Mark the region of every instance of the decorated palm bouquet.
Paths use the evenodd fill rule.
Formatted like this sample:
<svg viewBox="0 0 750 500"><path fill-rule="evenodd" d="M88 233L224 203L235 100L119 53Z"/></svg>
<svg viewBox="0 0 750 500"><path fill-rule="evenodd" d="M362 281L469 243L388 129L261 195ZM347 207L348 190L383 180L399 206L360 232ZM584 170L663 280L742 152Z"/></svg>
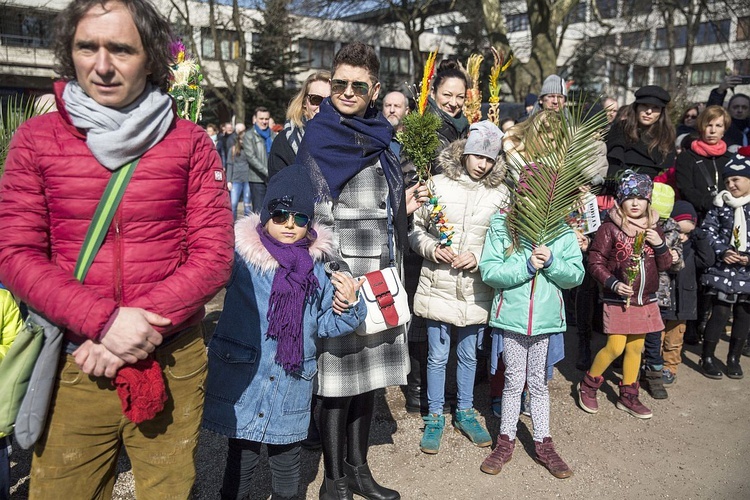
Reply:
<svg viewBox="0 0 750 500"><path fill-rule="evenodd" d="M630 260L630 265L626 268L627 286L632 286L640 274L645 245L645 232L640 232L635 236L632 248L632 252ZM626 309L629 308L631 300L631 296L628 296L626 300Z"/></svg>
<svg viewBox="0 0 750 500"><path fill-rule="evenodd" d="M204 92L200 85L203 78L199 66L196 61L187 54L184 44L179 39L171 44L171 52L174 63L171 67L171 74L169 88L169 94L175 99L178 115L195 123L200 119L204 98Z"/></svg>
<svg viewBox="0 0 750 500"><path fill-rule="evenodd" d="M441 119L436 115L427 111L430 83L434 73L437 50L431 52L426 62L421 83L419 89L413 90L417 104L417 109L404 117L403 124L403 130L399 132L397 137L402 146L402 150L406 156L415 166L419 182L425 183L429 191L429 200L426 205L430 207L430 219L438 231L438 238L441 245L450 246L455 232L453 226L449 224L442 205L436 193L431 177L431 166L440 143L437 133L441 126Z"/></svg>

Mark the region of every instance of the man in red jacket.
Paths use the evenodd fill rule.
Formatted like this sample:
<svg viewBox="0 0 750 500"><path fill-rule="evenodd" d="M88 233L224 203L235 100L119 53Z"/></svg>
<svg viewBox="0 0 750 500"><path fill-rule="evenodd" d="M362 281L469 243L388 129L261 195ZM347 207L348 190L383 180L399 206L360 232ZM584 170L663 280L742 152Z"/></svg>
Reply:
<svg viewBox="0 0 750 500"><path fill-rule="evenodd" d="M33 309L64 329L65 340L46 428L35 449L30 487L30 498L111 498L119 450L126 445L135 478L136 496L152 498L189 498L195 475L195 454L202 413L206 357L201 324L205 305L230 277L233 250L232 218L221 161L208 135L193 123L176 117L171 99L164 91L169 76L169 25L147 0L74 0L60 15L55 49L61 81L55 85L58 111L29 120L20 127L13 139L0 186L0 280ZM114 170L140 158L96 258L82 283L73 278L73 270L94 211Z"/></svg>

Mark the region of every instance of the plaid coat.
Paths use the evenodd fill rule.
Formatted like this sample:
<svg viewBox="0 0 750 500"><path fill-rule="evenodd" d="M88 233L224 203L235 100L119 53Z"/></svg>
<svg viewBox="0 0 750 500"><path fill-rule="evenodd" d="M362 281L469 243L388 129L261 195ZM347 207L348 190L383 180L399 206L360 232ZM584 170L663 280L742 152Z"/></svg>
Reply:
<svg viewBox="0 0 750 500"><path fill-rule="evenodd" d="M386 199L388 195L388 186L379 161L361 171L346 184L336 201L316 205L316 217L332 225L339 244L340 258L354 276L359 276L388 266L389 260ZM381 333L365 336L354 334L339 338L319 339L318 350L318 373L316 394L327 397L344 397L357 395L388 386L405 384L409 366L405 325ZM401 257L398 247L394 244L396 263L401 268Z"/></svg>

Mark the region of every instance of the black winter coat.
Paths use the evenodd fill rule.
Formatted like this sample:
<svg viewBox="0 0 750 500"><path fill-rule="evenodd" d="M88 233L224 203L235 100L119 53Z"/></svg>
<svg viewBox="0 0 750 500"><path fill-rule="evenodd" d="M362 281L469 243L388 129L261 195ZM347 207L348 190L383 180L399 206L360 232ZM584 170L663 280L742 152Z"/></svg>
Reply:
<svg viewBox="0 0 750 500"><path fill-rule="evenodd" d="M714 195L723 189L721 174L724 166L733 156L727 152L717 157L704 157L694 152L691 148L692 140L685 141L685 147L677 158L676 165L676 175L677 187L681 198L691 203L697 212L701 221L707 213L713 206Z"/></svg>
<svg viewBox="0 0 750 500"><path fill-rule="evenodd" d="M607 177L614 177L619 172L629 168L639 173L646 174L652 179L674 164L675 156L674 148L664 156L658 149L648 150L648 145L641 139L633 144L625 135L622 121L618 122L611 127L607 140L607 159L609 163Z"/></svg>
<svg viewBox="0 0 750 500"><path fill-rule="evenodd" d="M661 309L663 320L678 320L685 321L697 319L698 287L698 272L708 268L714 264L715 256L708 239L706 232L700 228L696 228L687 241L683 243L683 255L684 267L676 273L670 273L671 308Z"/></svg>

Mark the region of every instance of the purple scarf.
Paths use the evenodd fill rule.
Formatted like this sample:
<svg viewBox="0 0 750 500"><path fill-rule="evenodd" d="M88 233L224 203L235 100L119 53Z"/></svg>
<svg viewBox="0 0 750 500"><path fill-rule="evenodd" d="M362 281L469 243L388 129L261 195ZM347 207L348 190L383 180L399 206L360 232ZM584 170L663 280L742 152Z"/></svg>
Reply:
<svg viewBox="0 0 750 500"><path fill-rule="evenodd" d="M267 316L268 324L267 337L277 341L277 350L275 360L289 373L300 370L303 358L303 315L306 301L314 296L320 284L313 272L314 262L308 251L311 239L304 238L292 244L281 243L268 235L259 223L257 230L261 242L271 255L280 264L274 275ZM316 237L314 230L309 228L311 236Z"/></svg>

